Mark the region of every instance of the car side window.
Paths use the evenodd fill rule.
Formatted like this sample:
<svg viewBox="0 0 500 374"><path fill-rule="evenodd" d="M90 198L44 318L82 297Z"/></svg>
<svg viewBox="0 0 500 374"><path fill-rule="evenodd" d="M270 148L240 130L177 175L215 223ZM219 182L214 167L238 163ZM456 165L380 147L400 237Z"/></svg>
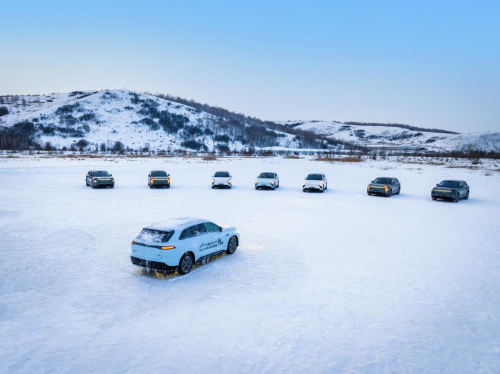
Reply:
<svg viewBox="0 0 500 374"><path fill-rule="evenodd" d="M205 224L199 224L192 226L183 230L179 238L179 240L187 239L207 233L207 231L205 227Z"/></svg>
<svg viewBox="0 0 500 374"><path fill-rule="evenodd" d="M205 223L206 231L210 233L213 232L218 232L220 231L219 226L211 222L207 222Z"/></svg>

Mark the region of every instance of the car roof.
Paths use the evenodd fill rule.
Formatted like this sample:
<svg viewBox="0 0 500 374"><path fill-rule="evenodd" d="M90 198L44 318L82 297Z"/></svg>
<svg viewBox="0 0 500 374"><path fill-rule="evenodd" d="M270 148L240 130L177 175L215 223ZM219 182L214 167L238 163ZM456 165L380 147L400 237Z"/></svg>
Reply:
<svg viewBox="0 0 500 374"><path fill-rule="evenodd" d="M275 172L271 172L267 171L269 172L262 172L259 174L263 174L268 173L277 174Z"/></svg>
<svg viewBox="0 0 500 374"><path fill-rule="evenodd" d="M465 182L466 184L466 181L462 180L444 180L441 182Z"/></svg>
<svg viewBox="0 0 500 374"><path fill-rule="evenodd" d="M102 170L91 170L91 172L106 172L108 171Z"/></svg>
<svg viewBox="0 0 500 374"><path fill-rule="evenodd" d="M216 173L230 173L227 171L216 171Z"/></svg>
<svg viewBox="0 0 500 374"><path fill-rule="evenodd" d="M186 227L189 227L193 225L206 222L211 222L208 220L200 218L188 217L180 217L178 218L173 218L163 221L152 224L145 227L147 229L159 230L166 231L182 229Z"/></svg>
<svg viewBox="0 0 500 374"><path fill-rule="evenodd" d="M323 175L323 173L318 173L320 172L316 173L310 173L307 175Z"/></svg>
<svg viewBox="0 0 500 374"><path fill-rule="evenodd" d="M159 172L157 171L165 172L165 170L152 170L149 172Z"/></svg>
<svg viewBox="0 0 500 374"><path fill-rule="evenodd" d="M394 179L398 179L394 177L376 177L378 178L374 178L377 179L381 178Z"/></svg>

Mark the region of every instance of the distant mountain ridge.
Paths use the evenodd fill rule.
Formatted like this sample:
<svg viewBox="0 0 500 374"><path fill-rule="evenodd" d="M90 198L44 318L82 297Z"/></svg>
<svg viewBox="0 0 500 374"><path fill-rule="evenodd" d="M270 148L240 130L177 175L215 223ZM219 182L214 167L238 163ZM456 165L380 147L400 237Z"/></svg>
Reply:
<svg viewBox="0 0 500 374"><path fill-rule="evenodd" d="M485 132L461 134L446 130L421 128L400 124L387 124L329 121L313 121L279 121L283 125L325 136L331 139L340 140L370 148L411 147L440 152L457 151L473 151L500 152L500 132Z"/></svg>
<svg viewBox="0 0 500 374"><path fill-rule="evenodd" d="M0 134L12 142L13 137L28 138L42 145L49 144L60 149L73 147L111 149L118 143L118 148L159 150L166 151L188 150L199 151L242 151L250 147L260 148L275 147L286 149L340 147L344 145L316 134L295 129L290 129L283 125L233 113L221 108L207 107L211 113L158 96L124 90L88 91L76 91L64 94L55 94L44 96L23 96L3 98L0 107L6 106L9 113L0 117ZM0 147L5 149L6 145L0 141ZM220 111L219 115L214 114L214 109Z"/></svg>

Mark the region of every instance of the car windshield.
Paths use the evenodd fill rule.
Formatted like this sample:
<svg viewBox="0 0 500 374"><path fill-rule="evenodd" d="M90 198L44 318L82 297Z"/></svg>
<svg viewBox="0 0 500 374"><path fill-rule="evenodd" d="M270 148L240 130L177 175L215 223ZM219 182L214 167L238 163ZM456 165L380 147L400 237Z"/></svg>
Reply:
<svg viewBox="0 0 500 374"><path fill-rule="evenodd" d="M110 176L108 172L106 171L94 171L93 174L94 177L108 177Z"/></svg>
<svg viewBox="0 0 500 374"><path fill-rule="evenodd" d="M456 188L458 188L459 184L459 182L453 181L442 181L439 185L439 187Z"/></svg>
<svg viewBox="0 0 500 374"><path fill-rule="evenodd" d="M322 180L322 175L318 174L311 174L307 176L306 180Z"/></svg>
<svg viewBox="0 0 500 374"><path fill-rule="evenodd" d="M271 179L274 178L274 173L261 173L259 176L259 178Z"/></svg>
<svg viewBox="0 0 500 374"><path fill-rule="evenodd" d="M149 229L144 228L141 232L135 239L135 241L146 244L150 244L167 243L170 239L174 233L174 231L161 231Z"/></svg>
<svg viewBox="0 0 500 374"><path fill-rule="evenodd" d="M229 172L216 172L214 176L215 177L229 177Z"/></svg>
<svg viewBox="0 0 500 374"><path fill-rule="evenodd" d="M151 177L166 177L167 175L168 174L164 171L152 171L151 173Z"/></svg>
<svg viewBox="0 0 500 374"><path fill-rule="evenodd" d="M382 184L390 184L392 181L392 179L388 178L376 178L373 183Z"/></svg>

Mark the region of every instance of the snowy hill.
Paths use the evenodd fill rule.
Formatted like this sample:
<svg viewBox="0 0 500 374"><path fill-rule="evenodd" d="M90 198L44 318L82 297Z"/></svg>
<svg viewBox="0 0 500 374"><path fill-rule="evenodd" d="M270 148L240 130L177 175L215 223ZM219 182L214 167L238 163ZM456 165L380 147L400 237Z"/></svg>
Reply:
<svg viewBox="0 0 500 374"><path fill-rule="evenodd" d="M0 106L8 109L8 114L0 117L0 130L30 137L43 146L48 142L59 148L83 143L87 148L94 149L104 143L109 150L117 141L130 149L175 150L184 149L212 151L217 150L242 150L249 146L299 148L303 145L298 137L294 134L297 130L291 132L285 127L280 125L286 132L276 131L263 126L248 125L234 120L230 121L181 104L146 94L141 94L126 90L99 91L76 91L71 93L35 96L3 97Z"/></svg>
<svg viewBox="0 0 500 374"><path fill-rule="evenodd" d="M365 146L374 147L394 147L398 146L423 147L428 149L437 151L468 150L480 150L488 152L500 152L500 133L496 132L492 133L479 133L457 134L448 131L429 129L420 129L416 130L402 126L398 127L393 125L381 126L346 123L334 121L282 121L281 124L294 128L312 132L333 139L341 140Z"/></svg>

